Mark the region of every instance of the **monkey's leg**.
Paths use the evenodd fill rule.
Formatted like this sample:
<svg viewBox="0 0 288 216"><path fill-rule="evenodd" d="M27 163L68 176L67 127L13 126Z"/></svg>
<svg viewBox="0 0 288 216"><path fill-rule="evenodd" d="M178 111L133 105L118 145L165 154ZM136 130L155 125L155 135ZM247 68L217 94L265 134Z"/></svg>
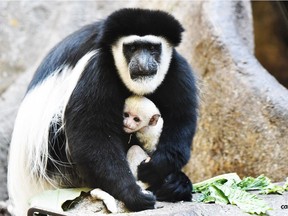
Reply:
<svg viewBox="0 0 288 216"><path fill-rule="evenodd" d="M131 146L127 153L127 160L130 168L134 177L137 179L138 171L138 167L141 162L145 160L149 160L150 159L148 155L141 147L137 145L132 145L134 146ZM137 184L144 190L148 188L149 186L148 184L144 183L141 181L137 181Z"/></svg>

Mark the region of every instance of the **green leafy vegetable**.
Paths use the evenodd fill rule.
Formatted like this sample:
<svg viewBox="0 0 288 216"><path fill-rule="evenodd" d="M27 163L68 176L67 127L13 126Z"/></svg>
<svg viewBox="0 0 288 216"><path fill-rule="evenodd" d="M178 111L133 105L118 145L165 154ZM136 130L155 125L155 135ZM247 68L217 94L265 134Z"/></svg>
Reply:
<svg viewBox="0 0 288 216"><path fill-rule="evenodd" d="M208 187L209 195L202 201L205 202L211 202L211 201L216 203L219 204L223 203L225 204L229 204L229 201L227 196L225 196L225 195L221 189L219 189L219 187L213 184L212 185Z"/></svg>
<svg viewBox="0 0 288 216"><path fill-rule="evenodd" d="M271 184L267 186L268 187L262 189L260 192L260 194L283 194L285 190L285 188L281 186L277 185L271 183Z"/></svg>
<svg viewBox="0 0 288 216"><path fill-rule="evenodd" d="M244 190L264 189L269 185L271 185L271 181L265 176L260 176L255 179L250 177L246 178L241 181L240 177L235 173L230 173L228 174L220 175L202 182L198 183L194 185L194 191L202 194L198 201L205 202L205 203L212 202L226 204L231 204L236 205L245 212L252 214L265 214L267 210L272 210L265 201L250 193Z"/></svg>
<svg viewBox="0 0 288 216"><path fill-rule="evenodd" d="M263 175L261 175L256 178L251 177L247 177L242 180L242 181L237 184L237 186L241 188L243 190L261 190L265 188L267 188L267 186L271 184L271 180L267 177Z"/></svg>
<svg viewBox="0 0 288 216"><path fill-rule="evenodd" d="M223 174L209 179L193 185L193 192L200 192L204 190L205 188L209 187L209 185L216 182L222 184L226 183L227 181L229 182L233 182L235 181L237 183L241 181L240 177L235 173L226 173L228 174Z"/></svg>
<svg viewBox="0 0 288 216"><path fill-rule="evenodd" d="M250 190L260 190L260 194L283 194L287 186L284 185L283 187L278 185L273 184L269 178L263 175L261 175L256 178L251 177L247 177L242 180L242 181L237 184L237 186L243 190L249 191Z"/></svg>
<svg viewBox="0 0 288 216"><path fill-rule="evenodd" d="M225 185L218 186L219 189L223 191L223 192L227 197L230 203L234 205L236 205L242 210L245 212L252 214L265 214L267 210L271 210L271 209L265 201L259 198L255 195L242 190L235 185L233 187L223 184Z"/></svg>

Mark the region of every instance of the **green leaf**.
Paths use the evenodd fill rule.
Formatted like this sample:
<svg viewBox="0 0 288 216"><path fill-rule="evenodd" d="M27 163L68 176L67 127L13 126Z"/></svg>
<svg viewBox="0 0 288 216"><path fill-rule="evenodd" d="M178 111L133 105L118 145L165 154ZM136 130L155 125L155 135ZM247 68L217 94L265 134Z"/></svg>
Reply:
<svg viewBox="0 0 288 216"><path fill-rule="evenodd" d="M202 201L202 202L207 203L215 203L216 199L216 198L209 195L210 196L205 197Z"/></svg>
<svg viewBox="0 0 288 216"><path fill-rule="evenodd" d="M61 212L64 210L65 211L69 209L69 205L71 207L75 206L75 199L81 197L81 192L87 192L91 190L92 189L86 188L68 188L70 189L65 189L47 190L42 193L35 196L30 200L30 206L40 207L41 208L48 209ZM64 205L65 209L61 208L64 203L67 203ZM71 203L68 202L70 201Z"/></svg>
<svg viewBox="0 0 288 216"><path fill-rule="evenodd" d="M221 204L229 204L229 202L228 198L219 187L215 185L211 185L209 188L210 194L210 196L214 198L215 199L215 203L219 204L223 203Z"/></svg>
<svg viewBox="0 0 288 216"><path fill-rule="evenodd" d="M225 184L223 185L216 186L221 190L222 190L225 195L227 196L230 203L236 205L242 210L245 212L252 214L265 214L267 210L271 210L271 209L265 201L259 198L255 195L242 190L239 188L226 186Z"/></svg>
<svg viewBox="0 0 288 216"><path fill-rule="evenodd" d="M215 202L215 198L214 200L212 200L208 197L210 197L210 191L208 190L204 190L206 191L202 191L200 196L198 197L196 201L199 202L204 202L206 203Z"/></svg>
<svg viewBox="0 0 288 216"><path fill-rule="evenodd" d="M235 173L227 173L229 174L225 174L217 176L193 185L193 192L199 192L203 191L213 183L217 182L218 183L223 184L228 181L229 182L235 182L237 183L241 181L240 177Z"/></svg>
<svg viewBox="0 0 288 216"><path fill-rule="evenodd" d="M244 190L261 189L266 188L273 183L266 177L262 175L256 178L257 179L250 177L246 178L241 181L240 177L234 173L228 173L230 174L221 175L196 184L194 186L194 192L200 192L202 195L198 201L209 203L213 202L223 204L231 204L236 205L245 212L253 214L265 214L267 210L271 209L265 201L250 193Z"/></svg>
<svg viewBox="0 0 288 216"><path fill-rule="evenodd" d="M288 183L287 181L284 185L284 187L273 184L269 178L263 175L261 175L256 178L251 177L247 177L242 180L242 181L237 184L237 186L243 190L247 190L245 191L252 190L261 190L260 194L283 194L286 189L288 185ZM287 185L285 185L286 183L287 183Z"/></svg>
<svg viewBox="0 0 288 216"><path fill-rule="evenodd" d="M248 177L244 178L244 179L236 185L239 187L243 190L260 190L265 188L271 184L271 180L267 177L263 175L261 175L256 178L250 177Z"/></svg>
<svg viewBox="0 0 288 216"><path fill-rule="evenodd" d="M284 193L285 189L284 187L277 185L271 183L271 184L261 190L260 194L280 194L282 195Z"/></svg>

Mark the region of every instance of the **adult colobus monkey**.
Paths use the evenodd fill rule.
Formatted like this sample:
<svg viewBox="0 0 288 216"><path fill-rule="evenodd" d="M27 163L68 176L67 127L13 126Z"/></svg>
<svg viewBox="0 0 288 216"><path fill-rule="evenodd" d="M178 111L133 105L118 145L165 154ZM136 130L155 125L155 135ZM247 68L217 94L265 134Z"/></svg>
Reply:
<svg viewBox="0 0 288 216"><path fill-rule="evenodd" d="M126 159L126 153L129 148L129 135L123 131L123 109L125 99L132 94L143 95L153 101L160 111L164 120L163 130L156 149L153 153L149 162L140 164L138 168L138 179L149 184L157 199L170 201L185 200L191 197L191 183L181 169L187 162L190 156L190 147L195 132L197 116L197 92L192 72L186 60L173 48L180 43L183 29L179 22L166 12L137 9L123 9L113 13L104 20L86 26L67 37L52 49L37 70L18 112L11 144L8 179L9 194L15 206L17 215L24 215L28 207L28 201L31 196L46 189L62 187L83 187L100 188L125 203L128 208L135 211L154 208L155 196L150 193L143 193L132 174Z"/></svg>

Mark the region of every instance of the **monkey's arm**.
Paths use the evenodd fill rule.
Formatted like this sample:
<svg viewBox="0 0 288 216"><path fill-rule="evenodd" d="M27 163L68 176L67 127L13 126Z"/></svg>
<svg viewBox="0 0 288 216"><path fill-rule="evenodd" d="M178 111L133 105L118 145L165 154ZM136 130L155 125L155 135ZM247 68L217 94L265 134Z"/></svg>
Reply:
<svg viewBox="0 0 288 216"><path fill-rule="evenodd" d="M182 168L188 161L190 157L190 150L193 138L196 130L198 98L197 97L197 91L194 78L191 70L186 60L176 53L174 53L169 71L163 84L159 88L155 94L151 96L151 99L159 109L164 120L164 125L157 148L151 157L151 160L147 163L142 163L138 168L138 176L140 180L147 182L151 185L160 188L168 174L180 172Z"/></svg>

